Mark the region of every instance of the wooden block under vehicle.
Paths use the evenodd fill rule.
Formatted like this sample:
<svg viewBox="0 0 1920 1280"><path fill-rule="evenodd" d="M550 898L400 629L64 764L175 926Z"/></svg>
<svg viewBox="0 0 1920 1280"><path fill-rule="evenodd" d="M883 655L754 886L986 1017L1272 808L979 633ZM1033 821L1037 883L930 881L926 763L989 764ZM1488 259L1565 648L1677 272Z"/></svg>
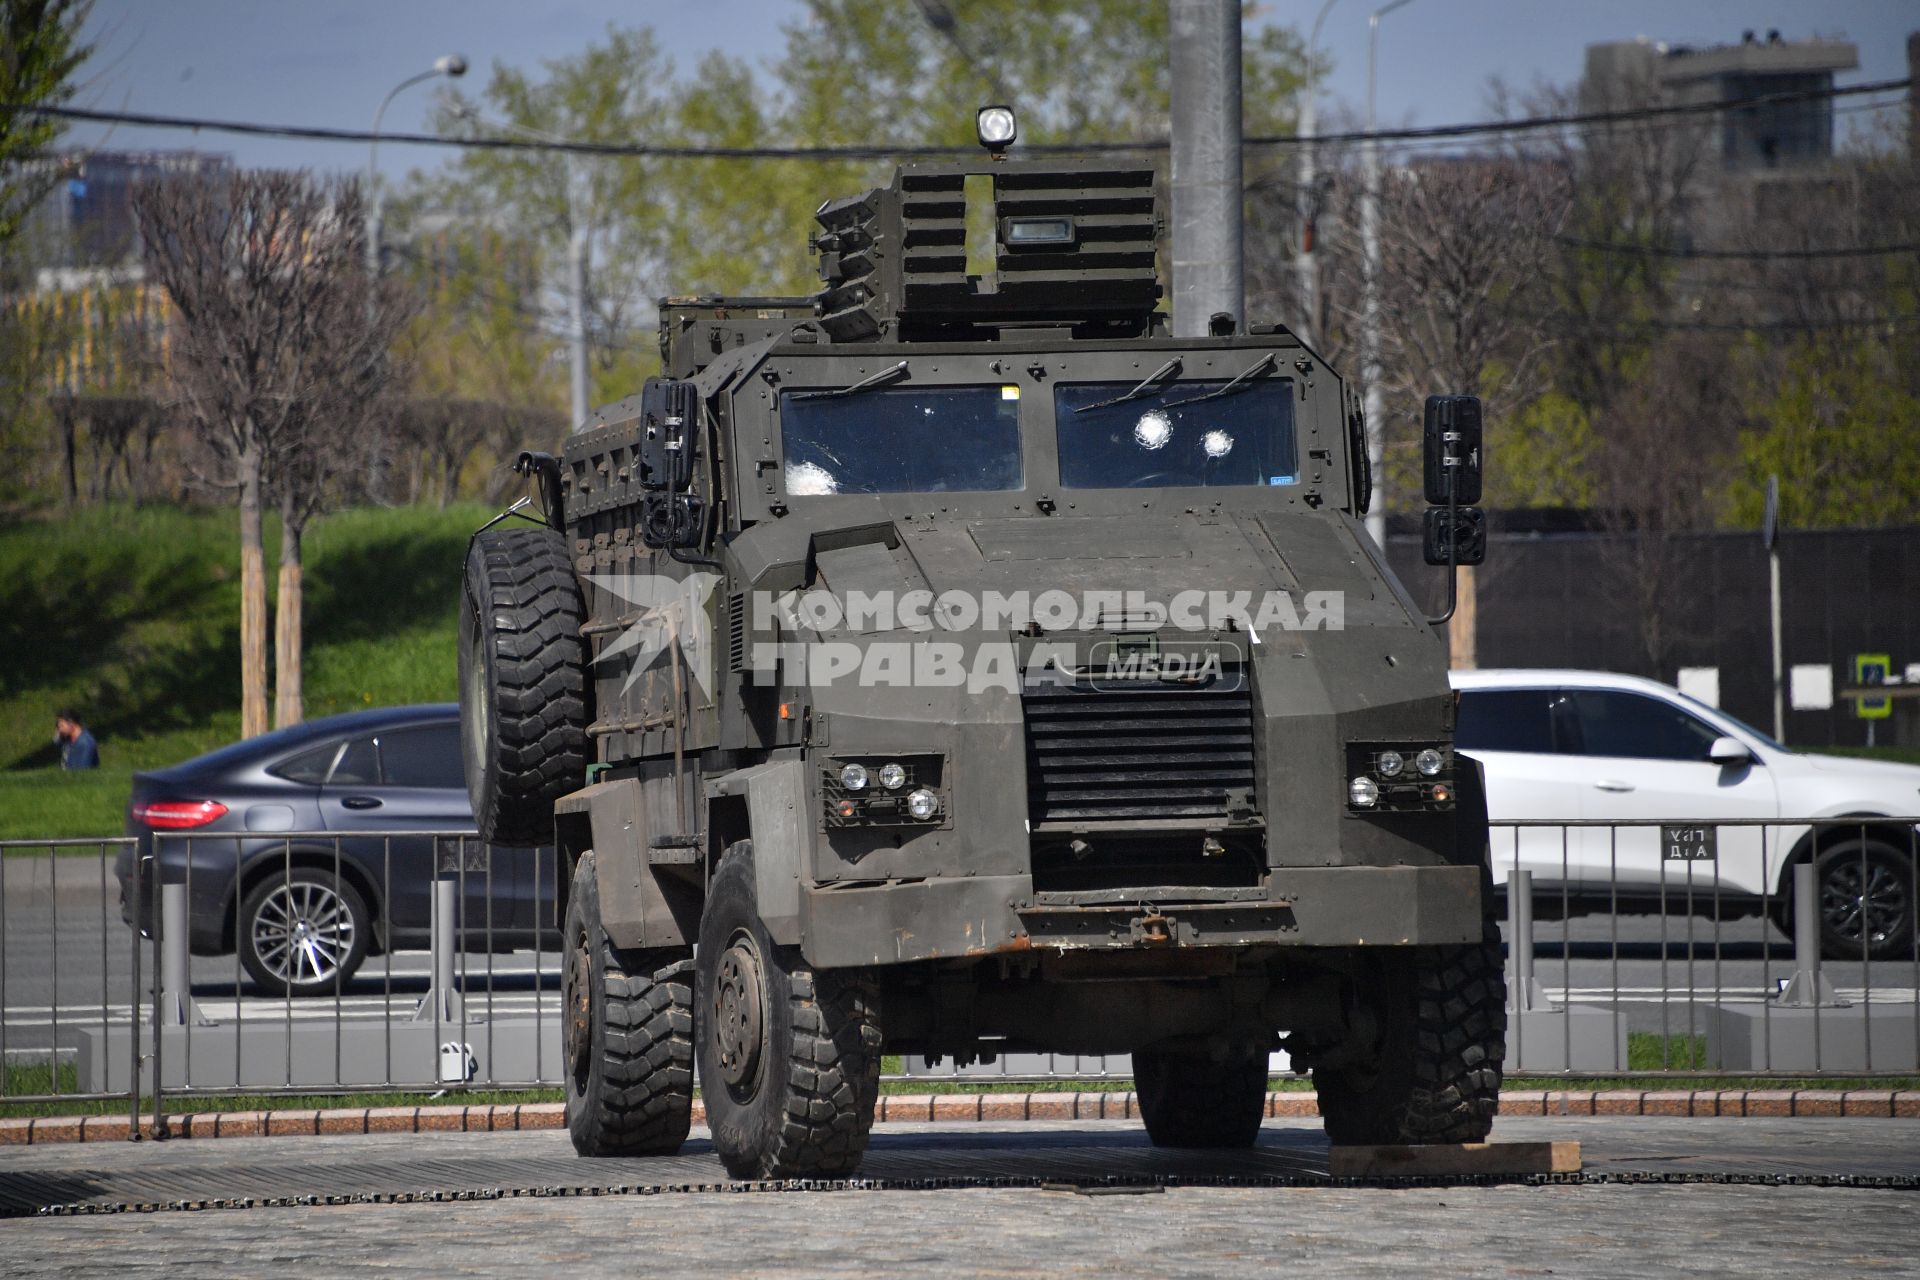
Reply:
<svg viewBox="0 0 1920 1280"><path fill-rule="evenodd" d="M1331 1146L1330 1151L1330 1174L1334 1177L1433 1177L1463 1175L1521 1175L1580 1172L1582 1165L1579 1141L1552 1141L1548 1142L1514 1142L1411 1146L1385 1145Z"/></svg>

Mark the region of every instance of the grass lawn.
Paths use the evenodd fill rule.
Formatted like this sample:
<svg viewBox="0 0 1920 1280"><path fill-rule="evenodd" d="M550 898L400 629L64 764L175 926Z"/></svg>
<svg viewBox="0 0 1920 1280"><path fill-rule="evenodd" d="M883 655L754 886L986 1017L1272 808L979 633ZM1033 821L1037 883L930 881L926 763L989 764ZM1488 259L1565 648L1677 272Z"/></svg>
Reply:
<svg viewBox="0 0 1920 1280"><path fill-rule="evenodd" d="M238 737L238 548L232 511L107 507L60 519L22 518L0 529L0 675L0 839L118 835L131 772L177 763ZM455 633L458 585L467 539L493 512L470 503L443 511L423 508L355 510L321 518L306 535L306 708L310 718L371 706L450 700L456 696ZM85 717L101 743L102 769L92 774L64 775L51 739L53 714L69 704ZM270 524L267 553L270 585L274 576L278 532Z"/></svg>

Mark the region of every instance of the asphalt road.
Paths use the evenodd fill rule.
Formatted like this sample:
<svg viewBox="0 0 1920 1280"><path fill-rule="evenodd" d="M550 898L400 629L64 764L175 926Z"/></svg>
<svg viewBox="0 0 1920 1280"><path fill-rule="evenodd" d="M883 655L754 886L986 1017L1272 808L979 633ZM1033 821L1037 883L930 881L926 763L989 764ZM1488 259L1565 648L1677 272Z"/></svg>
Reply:
<svg viewBox="0 0 1920 1280"><path fill-rule="evenodd" d="M1855 1188L1591 1185L1420 1189L1331 1188L1173 1188L1157 1194L1095 1196L1031 1189L880 1190L737 1195L694 1192L438 1203L207 1210L0 1221L0 1269L9 1274L314 1274L811 1276L940 1275L1205 1277L1294 1273L1336 1278L1386 1275L1732 1277L1771 1275L1915 1275L1920 1232L1912 1191ZM182 1198L246 1187L419 1190L532 1185L573 1177L645 1184L647 1165L672 1163L674 1181L723 1183L700 1131L675 1161L575 1161L562 1133L230 1140L11 1149L0 1161L5 1181L101 1200L159 1186ZM1920 1170L1920 1126L1909 1120L1502 1119L1495 1140L1580 1139L1591 1172L1910 1173ZM1325 1142L1308 1123L1270 1121L1253 1153L1158 1153L1126 1122L1036 1123L998 1128L899 1125L877 1131L863 1174L901 1179L1056 1168L1079 1179L1263 1165L1307 1173L1324 1166Z"/></svg>
<svg viewBox="0 0 1920 1280"><path fill-rule="evenodd" d="M1535 973L1548 998L1618 1009L1628 1029L1680 1035L1699 1031L1704 1008L1716 1003L1756 1007L1794 971L1791 942L1759 919L1721 920L1677 915L1602 915L1535 921ZM0 1007L5 1008L3 1049L45 1045L58 1027L125 1025L134 993L132 933L120 922L112 870L96 857L8 858L0 866ZM469 1010L498 1019L557 1008L558 961L552 954L522 953L460 956ZM189 964L193 990L204 1014L217 1021L231 1018L238 1002L250 1021L275 1018L302 1022L336 1017L334 999L290 1001L264 996L245 979L233 957L194 957ZM421 952L374 958L342 989L337 1016L373 1020L408 1016L428 987L429 958ZM1920 982L1920 961L1864 965L1858 961L1827 961L1822 968L1844 999L1913 1007ZM156 966L151 944L143 946L140 1000L148 1005Z"/></svg>

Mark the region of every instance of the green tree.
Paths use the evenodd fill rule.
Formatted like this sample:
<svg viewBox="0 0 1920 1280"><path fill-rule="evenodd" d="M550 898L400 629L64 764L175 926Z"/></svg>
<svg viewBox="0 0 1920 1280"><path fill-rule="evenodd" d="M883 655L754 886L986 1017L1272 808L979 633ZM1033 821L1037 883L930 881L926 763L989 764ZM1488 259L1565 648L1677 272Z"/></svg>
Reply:
<svg viewBox="0 0 1920 1280"><path fill-rule="evenodd" d="M1891 343L1859 339L1843 352L1811 350L1790 358L1777 392L1755 408L1758 424L1742 434L1739 444L1739 474L1732 486L1732 520L1752 526L1762 520L1768 476L1781 477L1781 520L1796 527L1865 527L1920 523L1920 397L1901 384Z"/></svg>
<svg viewBox="0 0 1920 1280"><path fill-rule="evenodd" d="M91 51L79 41L79 31L91 7L90 0L0 0L0 103L57 105L72 97L73 75ZM18 233L26 215L57 179L55 168L41 161L46 149L59 134L62 124L51 117L10 110L0 112L0 265L9 263L8 247Z"/></svg>

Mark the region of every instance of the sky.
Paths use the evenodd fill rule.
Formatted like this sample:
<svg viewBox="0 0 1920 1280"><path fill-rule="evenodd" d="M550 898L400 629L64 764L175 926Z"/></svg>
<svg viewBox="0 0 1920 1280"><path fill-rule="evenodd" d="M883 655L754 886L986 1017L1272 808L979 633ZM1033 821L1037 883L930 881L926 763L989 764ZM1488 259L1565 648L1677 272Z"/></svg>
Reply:
<svg viewBox="0 0 1920 1280"><path fill-rule="evenodd" d="M786 25L807 21L803 0L377 0L97 0L86 34L96 47L77 106L366 130L384 94L443 54L461 52L473 64L466 81L477 89L495 61L524 68L572 54L613 25L650 25L681 68L717 46L760 63L778 57ZM1906 33L1920 28L1920 4L1912 0L1768 0L1413 0L1380 23L1378 113L1382 126L1443 124L1485 118L1491 76L1521 89L1541 80L1570 85L1579 76L1585 44L1641 36L1670 43L1734 43L1744 30L1780 29L1787 39L1838 35L1859 44L1861 67L1838 78L1844 84L1904 77ZM369 161L365 144L308 143L162 130L76 126L67 143L123 149L195 147L230 154L242 165L362 172ZM1334 63L1319 108L1326 120L1343 104L1356 115L1365 101L1368 15L1381 0L1333 0L1319 42ZM384 130L422 130L434 87L432 81L401 92L386 113ZM448 151L389 145L379 151L380 170L390 179L444 162ZM1309 28L1323 0L1261 0L1256 20Z"/></svg>

